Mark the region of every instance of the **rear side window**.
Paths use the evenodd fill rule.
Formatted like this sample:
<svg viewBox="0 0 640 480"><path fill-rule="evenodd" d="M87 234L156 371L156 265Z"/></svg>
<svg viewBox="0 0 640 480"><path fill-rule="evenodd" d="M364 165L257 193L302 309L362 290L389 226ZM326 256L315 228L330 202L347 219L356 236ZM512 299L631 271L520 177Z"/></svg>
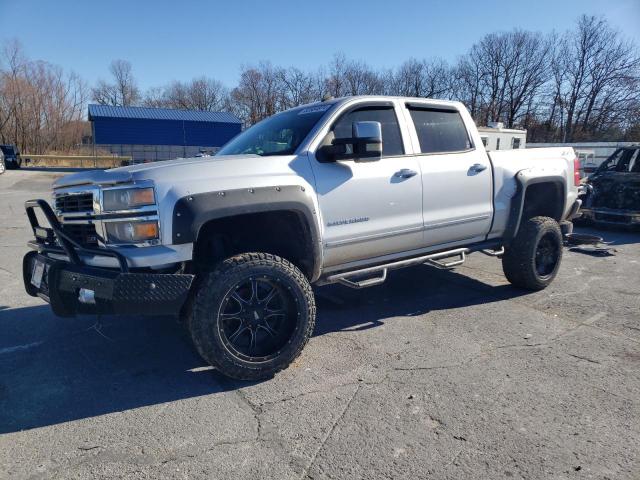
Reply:
<svg viewBox="0 0 640 480"><path fill-rule="evenodd" d="M404 155L404 149L400 129L393 107L375 106L373 107L365 107L354 110L343 115L333 126L333 131L336 138L348 138L352 137L352 123L362 121L375 121L381 123L383 147L382 157Z"/></svg>
<svg viewBox="0 0 640 480"><path fill-rule="evenodd" d="M472 145L463 121L459 113L453 110L423 109L408 107L415 126L422 153L441 153L463 151L470 149Z"/></svg>

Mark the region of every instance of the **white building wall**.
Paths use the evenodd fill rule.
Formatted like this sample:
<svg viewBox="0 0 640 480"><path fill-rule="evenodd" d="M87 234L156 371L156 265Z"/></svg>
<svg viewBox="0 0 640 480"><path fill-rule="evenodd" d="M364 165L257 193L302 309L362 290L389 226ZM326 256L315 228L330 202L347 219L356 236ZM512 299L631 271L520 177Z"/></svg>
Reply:
<svg viewBox="0 0 640 480"><path fill-rule="evenodd" d="M595 155L594 163L598 166L612 154L617 148L636 144L638 142L578 142L576 143L531 143L527 144L527 148L559 147L564 146L572 147L576 150L584 150L593 151Z"/></svg>
<svg viewBox="0 0 640 480"><path fill-rule="evenodd" d="M527 134L526 130L504 129L485 127L479 127L478 129L481 137L485 143L485 147L487 151L494 151L516 149L522 149L526 147L526 138Z"/></svg>

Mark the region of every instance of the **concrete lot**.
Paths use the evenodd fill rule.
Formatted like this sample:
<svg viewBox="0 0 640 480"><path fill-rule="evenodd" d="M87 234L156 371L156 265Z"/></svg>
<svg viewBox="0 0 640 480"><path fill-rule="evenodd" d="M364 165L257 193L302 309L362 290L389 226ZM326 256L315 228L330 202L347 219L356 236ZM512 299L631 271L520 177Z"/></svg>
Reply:
<svg viewBox="0 0 640 480"><path fill-rule="evenodd" d="M567 251L559 277L548 290L530 295L509 287L502 274L499 260L473 254L468 264L451 273L423 267L393 272L385 285L357 292L336 286L318 290L319 317L316 332L297 363L270 381L254 384L228 381L205 367L193 350L181 326L173 318L55 318L42 301L27 296L22 288L21 261L30 232L21 203L30 197L47 196L54 173L10 171L0 177L0 478L280 478L465 478L563 478L640 479L640 233L603 232L606 238L615 242L617 256L599 258Z"/></svg>

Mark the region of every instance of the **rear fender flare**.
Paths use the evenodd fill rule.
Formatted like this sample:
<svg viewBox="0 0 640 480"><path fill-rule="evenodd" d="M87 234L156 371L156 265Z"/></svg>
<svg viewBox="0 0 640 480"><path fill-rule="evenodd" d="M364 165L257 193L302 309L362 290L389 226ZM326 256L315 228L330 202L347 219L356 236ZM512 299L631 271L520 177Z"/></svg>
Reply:
<svg viewBox="0 0 640 480"><path fill-rule="evenodd" d="M563 202L560 211L560 217L566 208L567 185L565 177L560 174L539 175L530 169L520 170L515 176L517 186L517 191L512 199L507 226L505 233L505 240L510 241L516 236L519 230L525 205L526 194L527 188L532 185L544 183L551 183L559 186L562 193Z"/></svg>

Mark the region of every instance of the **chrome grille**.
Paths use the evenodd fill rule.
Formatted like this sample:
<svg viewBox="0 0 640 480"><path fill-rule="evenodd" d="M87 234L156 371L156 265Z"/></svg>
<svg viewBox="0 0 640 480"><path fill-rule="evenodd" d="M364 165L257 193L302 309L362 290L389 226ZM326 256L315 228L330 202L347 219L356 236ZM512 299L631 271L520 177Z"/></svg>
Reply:
<svg viewBox="0 0 640 480"><path fill-rule="evenodd" d="M82 193L80 194L76 194L60 195L55 198L55 209L61 214L85 212L93 212L93 193Z"/></svg>

